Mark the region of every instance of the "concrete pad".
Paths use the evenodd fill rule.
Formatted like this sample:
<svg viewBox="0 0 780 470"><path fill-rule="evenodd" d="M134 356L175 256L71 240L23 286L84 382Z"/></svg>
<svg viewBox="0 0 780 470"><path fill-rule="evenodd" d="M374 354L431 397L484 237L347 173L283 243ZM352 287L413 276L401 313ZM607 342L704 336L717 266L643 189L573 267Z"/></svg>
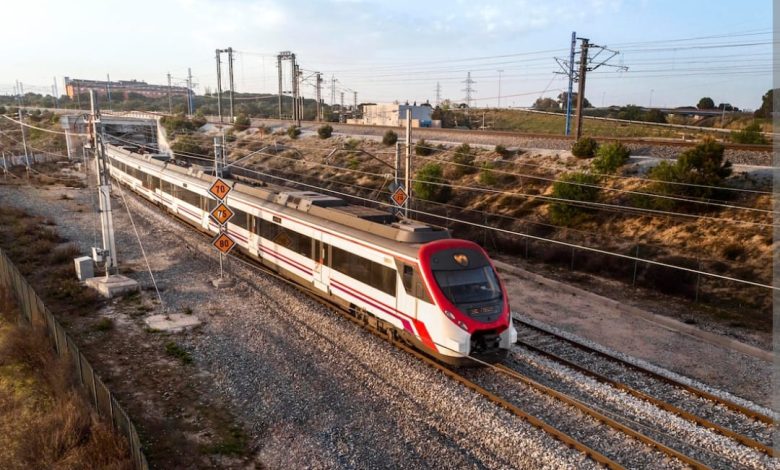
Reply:
<svg viewBox="0 0 780 470"><path fill-rule="evenodd" d="M232 287L235 283L232 279L225 277L221 277L223 278L214 278L211 282L214 287L218 289Z"/></svg>
<svg viewBox="0 0 780 470"><path fill-rule="evenodd" d="M195 327L201 324L201 322L196 316L177 313L176 314L164 315L154 315L149 317L144 320L147 326L152 329L160 331L173 332L179 332L189 328Z"/></svg>
<svg viewBox="0 0 780 470"><path fill-rule="evenodd" d="M135 292L139 290L138 282L123 275L111 275L107 277L103 276L90 278L86 280L86 285L96 290L105 297L110 298L131 292Z"/></svg>

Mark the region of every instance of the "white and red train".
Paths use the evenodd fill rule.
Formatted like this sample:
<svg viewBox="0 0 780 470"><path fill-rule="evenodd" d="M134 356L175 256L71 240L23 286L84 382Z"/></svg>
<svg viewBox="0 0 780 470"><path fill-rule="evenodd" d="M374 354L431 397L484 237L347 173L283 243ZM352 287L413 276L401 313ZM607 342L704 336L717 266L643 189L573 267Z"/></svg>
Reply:
<svg viewBox="0 0 780 470"><path fill-rule="evenodd" d="M399 221L385 212L348 204L342 199L308 191L296 191L284 187L254 186L224 178L232 187L226 202L235 214L228 223L227 231L244 253L309 290L336 303L378 329L402 338L441 360L457 365L473 362L468 357L494 362L500 360L516 340L506 290L486 252L473 242L451 238L447 230L404 219ZM219 229L209 214L217 203L207 190L216 179L197 167L185 168L117 147L106 146L112 177L135 192L199 229L216 235Z"/></svg>

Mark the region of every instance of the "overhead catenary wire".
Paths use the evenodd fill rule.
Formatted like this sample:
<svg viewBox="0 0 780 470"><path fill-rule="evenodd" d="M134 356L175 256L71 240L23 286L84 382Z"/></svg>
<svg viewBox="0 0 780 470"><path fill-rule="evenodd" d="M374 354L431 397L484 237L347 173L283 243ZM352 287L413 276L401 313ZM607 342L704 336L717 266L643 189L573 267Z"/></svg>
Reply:
<svg viewBox="0 0 780 470"><path fill-rule="evenodd" d="M456 219L450 217L418 210L410 209L410 211L421 215L451 222L464 224L516 236L523 237L583 250L621 258L684 271L705 276L773 290L780 290L780 287L699 270L624 254L611 252L606 250L561 241L518 232L512 230L493 227L478 223ZM247 170L262 176L277 179L291 183L356 199L388 207L394 207L391 203L373 200L326 188L322 188L310 184L281 177L256 170Z"/></svg>

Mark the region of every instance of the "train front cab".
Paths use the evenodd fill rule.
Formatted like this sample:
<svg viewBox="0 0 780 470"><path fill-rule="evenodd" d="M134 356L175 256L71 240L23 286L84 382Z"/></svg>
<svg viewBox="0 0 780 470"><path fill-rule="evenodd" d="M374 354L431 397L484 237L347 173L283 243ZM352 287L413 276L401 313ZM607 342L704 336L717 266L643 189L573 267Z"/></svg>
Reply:
<svg viewBox="0 0 780 470"><path fill-rule="evenodd" d="M438 321L439 331L431 332L441 360L456 365L475 365L466 355L490 363L500 362L517 339L517 334L512 322L508 299L504 285L497 275L494 267L487 254L479 245L465 240L445 239L423 245L419 251L421 273L435 302L438 315L443 314L447 321Z"/></svg>

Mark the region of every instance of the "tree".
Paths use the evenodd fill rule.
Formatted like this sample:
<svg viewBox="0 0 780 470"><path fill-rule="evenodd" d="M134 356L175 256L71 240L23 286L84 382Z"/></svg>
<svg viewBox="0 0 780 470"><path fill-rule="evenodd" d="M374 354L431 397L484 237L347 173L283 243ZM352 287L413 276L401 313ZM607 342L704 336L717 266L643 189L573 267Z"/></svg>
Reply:
<svg viewBox="0 0 780 470"><path fill-rule="evenodd" d="M561 105L555 100L551 98L538 98L534 103L532 107L537 110L552 111L556 111L561 109Z"/></svg>
<svg viewBox="0 0 780 470"><path fill-rule="evenodd" d="M773 100L774 90L770 89L763 95L761 107L754 113L755 117L766 118L770 118L773 110Z"/></svg>
<svg viewBox="0 0 780 470"><path fill-rule="evenodd" d="M238 132L246 130L250 127L251 122L248 116L243 113L239 113L234 120L234 124L233 128Z"/></svg>
<svg viewBox="0 0 780 470"><path fill-rule="evenodd" d="M696 107L700 110L711 109L715 108L715 104L711 97L704 97L699 100L699 101Z"/></svg>
<svg viewBox="0 0 780 470"><path fill-rule="evenodd" d="M566 109L568 92L564 91L558 95L558 101L560 104L561 109ZM572 109L575 109L576 107L578 93L573 91L572 96ZM583 108L593 108L592 104L588 101L586 96L583 101Z"/></svg>
<svg viewBox="0 0 780 470"><path fill-rule="evenodd" d="M667 122L666 116L663 112L658 109L652 109L644 114L643 120L648 122L663 123Z"/></svg>
<svg viewBox="0 0 780 470"><path fill-rule="evenodd" d="M442 184L444 183L442 166L436 163L427 163L418 170L413 187L414 195L422 199L437 202L446 202L450 198L452 188L448 185Z"/></svg>
<svg viewBox="0 0 780 470"><path fill-rule="evenodd" d="M473 166L475 156L470 147L467 143L464 143L454 149L454 153L452 161L456 164L455 174L458 178L464 174L469 174L473 173L478 169Z"/></svg>

